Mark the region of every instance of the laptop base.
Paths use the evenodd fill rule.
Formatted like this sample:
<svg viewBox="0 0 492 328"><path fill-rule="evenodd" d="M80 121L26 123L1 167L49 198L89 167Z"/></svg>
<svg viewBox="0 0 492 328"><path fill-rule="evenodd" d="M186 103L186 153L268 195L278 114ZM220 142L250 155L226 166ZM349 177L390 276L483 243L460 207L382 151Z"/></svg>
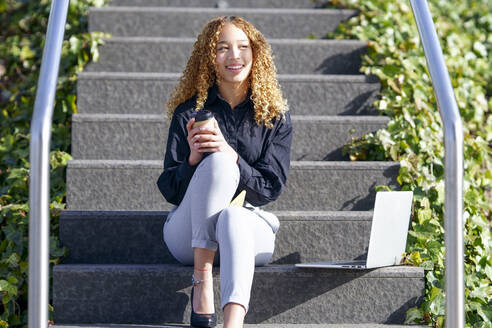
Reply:
<svg viewBox="0 0 492 328"><path fill-rule="evenodd" d="M345 269L367 269L365 260L359 261L356 260L352 261L323 261L319 262L301 263L295 264L296 267L303 268L322 268Z"/></svg>

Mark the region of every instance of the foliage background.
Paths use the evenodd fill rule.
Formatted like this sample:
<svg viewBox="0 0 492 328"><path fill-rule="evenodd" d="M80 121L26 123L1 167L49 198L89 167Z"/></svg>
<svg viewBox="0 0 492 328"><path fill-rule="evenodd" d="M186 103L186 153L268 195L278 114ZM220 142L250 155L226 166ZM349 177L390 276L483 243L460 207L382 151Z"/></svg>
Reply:
<svg viewBox="0 0 492 328"><path fill-rule="evenodd" d="M423 306L407 311L407 323L427 323L436 327L443 327L445 310L444 297L444 234L443 211L444 189L444 154L442 125L409 1L363 0L332 0L330 5L343 8L355 8L361 12L342 26L329 37L369 40L369 50L363 58L362 72L378 76L382 86L380 99L374 103L381 113L392 118L387 128L354 141L344 148L352 160L388 160L399 161L401 165L398 180L404 190L414 190L414 215L408 241L405 262L425 267L426 272L426 294ZM492 248L491 229L492 131L491 100L492 88L492 2L488 0L429 0L429 5L444 54L464 126L464 155L465 285L466 327L492 327Z"/></svg>
<svg viewBox="0 0 492 328"><path fill-rule="evenodd" d="M405 1L363 0L331 0L331 6L358 9L360 14L341 26L331 37L370 40L368 53L364 56L362 72L379 76L382 85L381 96L375 105L382 113L392 118L387 128L353 141L346 149L352 160L400 160L401 168L398 179L403 189L415 191L412 230L408 239L406 262L426 268L426 296L422 307L408 311L406 321L427 323L436 327L443 327L444 304L443 181L444 176L443 163L442 126L409 3ZM465 138L465 232L466 315L467 327L492 327L492 301L491 190L492 99L492 64L489 57L492 50L492 5L489 0L429 0L464 124ZM29 128L50 6L50 1L0 0L0 280L0 327L26 326L28 223ZM58 246L58 215L65 205L65 165L70 156L70 137L71 115L76 112L76 74L92 59L97 60L97 47L102 43L100 34L87 33L87 6L101 6L105 0L71 0L65 33L52 129L51 163L51 264L57 263L66 250Z"/></svg>
<svg viewBox="0 0 492 328"><path fill-rule="evenodd" d="M30 122L34 105L35 94L51 3L47 0L34 1L8 0L0 0L0 206L0 327L19 326L27 326L28 220L29 213L28 204L29 151ZM71 115L76 112L76 73L81 71L86 63L93 58L97 60L97 46L102 43L100 34L87 32L87 11L89 6L103 6L103 0L71 0L68 14L59 73L53 118L50 160L51 204L50 262L53 266L66 251L58 245L58 214L65 206L65 165L70 156L70 137Z"/></svg>

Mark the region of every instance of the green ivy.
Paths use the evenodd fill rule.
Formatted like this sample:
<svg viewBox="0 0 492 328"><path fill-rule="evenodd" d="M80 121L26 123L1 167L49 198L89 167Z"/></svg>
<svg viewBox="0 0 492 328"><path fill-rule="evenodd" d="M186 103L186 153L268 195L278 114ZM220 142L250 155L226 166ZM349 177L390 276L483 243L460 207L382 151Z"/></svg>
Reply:
<svg viewBox="0 0 492 328"><path fill-rule="evenodd" d="M410 309L407 313L407 323L426 323L435 327L443 327L445 312L444 280L445 260L443 210L444 192L444 152L442 124L409 1L363 0L331 0L332 5L342 8L355 8L360 14L339 27L330 37L368 40L368 51L363 57L361 72L379 77L382 86L380 98L374 103L381 113L392 118L386 128L352 141L344 150L352 160L388 160L399 161L401 165L398 178L403 190L412 190L415 196L412 228L409 234L405 263L425 267L426 293L422 307ZM492 238L491 234L492 138L492 60L492 2L488 0L430 0L429 4L449 72L464 126L464 153L465 295L466 327L492 327Z"/></svg>
<svg viewBox="0 0 492 328"><path fill-rule="evenodd" d="M442 127L419 39L408 2L377 0L332 0L332 5L359 9L359 15L340 27L334 37L370 40L368 53L364 56L362 72L379 76L382 85L381 98L375 104L381 112L392 118L387 128L353 141L346 149L352 160L396 160L402 164L398 179L404 190L413 190L415 194L414 214L407 250L406 262L425 267L426 273L426 296L422 307L408 310L406 322L425 322L442 328L444 317L444 283L443 210L444 184ZM430 0L431 8L464 124L465 138L465 231L466 317L467 327L491 327L492 307L491 185L492 99L492 63L488 57L492 50L492 12L489 0L448 1ZM27 272L28 224L29 128L50 6L49 1L0 0L0 298L0 327L25 326L27 322ZM52 126L51 169L51 213L50 256L52 265L57 263L66 250L58 246L58 214L65 206L65 167L70 155L70 137L71 115L76 112L75 77L91 59L98 60L97 46L102 43L101 34L87 32L87 7L104 5L103 0L71 0L67 22Z"/></svg>
<svg viewBox="0 0 492 328"><path fill-rule="evenodd" d="M47 0L33 1L9 0L0 0L0 194L0 328L27 326L28 227L29 223L28 195L30 123L34 106L34 102L51 3ZM102 42L102 33L87 33L87 15L89 6L100 6L104 4L102 0L71 0L69 6L53 116L50 162L50 214L51 219L50 246L50 264L56 264L65 253L65 249L59 246L58 235L58 219L60 211L65 208L65 170L70 151L71 115L76 112L76 83L77 75L90 60L97 60L98 54L97 48Z"/></svg>

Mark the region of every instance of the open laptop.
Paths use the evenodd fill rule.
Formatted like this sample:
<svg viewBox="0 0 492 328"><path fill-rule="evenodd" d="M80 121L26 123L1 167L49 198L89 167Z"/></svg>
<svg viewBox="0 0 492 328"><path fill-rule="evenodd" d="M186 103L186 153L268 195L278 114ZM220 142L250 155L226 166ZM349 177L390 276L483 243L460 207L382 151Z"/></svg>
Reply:
<svg viewBox="0 0 492 328"><path fill-rule="evenodd" d="M366 260L336 261L327 261L296 264L296 267L307 268L323 268L346 269L366 269L396 265L400 263L401 257L405 250L410 217L413 194L411 191L393 191L391 192L377 192L376 197L370 237L367 258Z"/></svg>

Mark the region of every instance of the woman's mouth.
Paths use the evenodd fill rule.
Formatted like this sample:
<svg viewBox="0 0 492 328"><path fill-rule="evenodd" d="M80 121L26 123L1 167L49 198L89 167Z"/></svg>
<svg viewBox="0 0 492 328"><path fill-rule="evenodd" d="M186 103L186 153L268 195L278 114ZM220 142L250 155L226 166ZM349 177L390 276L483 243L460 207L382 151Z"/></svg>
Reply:
<svg viewBox="0 0 492 328"><path fill-rule="evenodd" d="M226 66L226 68L227 70L235 73L240 72L243 68L245 66L238 64L233 64L235 65L230 65Z"/></svg>

